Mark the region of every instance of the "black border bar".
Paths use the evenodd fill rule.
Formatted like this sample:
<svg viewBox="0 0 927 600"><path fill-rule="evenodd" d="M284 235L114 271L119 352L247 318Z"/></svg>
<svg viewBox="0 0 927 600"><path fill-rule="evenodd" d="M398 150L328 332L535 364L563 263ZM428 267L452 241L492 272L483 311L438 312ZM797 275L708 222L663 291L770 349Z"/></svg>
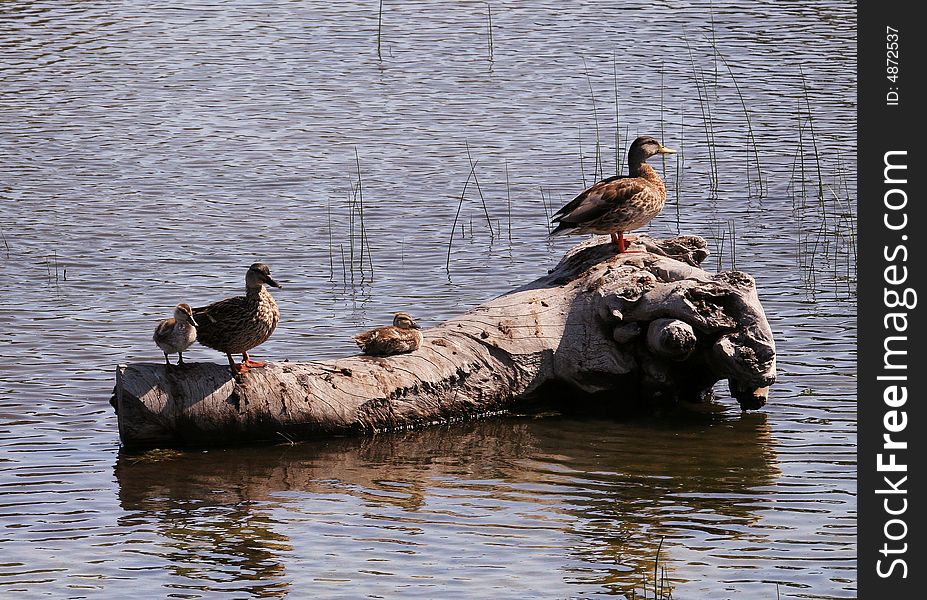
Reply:
<svg viewBox="0 0 927 600"><path fill-rule="evenodd" d="M921 491L927 489L924 473L927 433L925 384L927 372L922 303L927 303L923 282L927 225L923 180L927 179L924 135L927 107L922 82L925 76L927 24L913 2L866 0L858 3L858 261L858 598L868 599L924 597L927 579L925 516L927 504Z"/></svg>

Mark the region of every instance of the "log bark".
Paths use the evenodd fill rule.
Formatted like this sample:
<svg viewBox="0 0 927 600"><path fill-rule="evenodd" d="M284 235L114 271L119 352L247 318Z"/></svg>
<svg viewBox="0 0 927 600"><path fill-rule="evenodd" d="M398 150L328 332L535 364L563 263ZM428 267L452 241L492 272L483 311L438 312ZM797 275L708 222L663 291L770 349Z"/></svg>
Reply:
<svg viewBox="0 0 927 600"><path fill-rule="evenodd" d="M775 344L751 276L735 271L711 274L697 267L708 254L704 240L690 235L662 241L640 236L647 252L616 254L614 245L599 238L575 246L549 274L424 332L423 346L413 353L388 357L354 356L330 361L276 362L235 377L227 365L195 362L182 369L147 363L118 366L114 398L121 440L126 447L202 445L305 439L313 436L395 430L499 414L555 388L558 394L580 395L608 405L625 406L656 402L700 401L710 394L714 384L723 379L744 410L761 408L766 402L768 386L775 381Z"/></svg>

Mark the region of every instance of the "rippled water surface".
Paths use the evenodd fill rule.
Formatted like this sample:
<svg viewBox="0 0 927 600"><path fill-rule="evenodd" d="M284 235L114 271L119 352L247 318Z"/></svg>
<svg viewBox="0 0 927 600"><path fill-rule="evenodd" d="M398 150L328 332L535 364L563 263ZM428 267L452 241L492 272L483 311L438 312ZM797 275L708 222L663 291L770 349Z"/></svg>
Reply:
<svg viewBox="0 0 927 600"><path fill-rule="evenodd" d="M0 6L0 423L0 597L531 597L654 596L654 569L672 598L855 598L855 10L846 2L495 2L471 2L384 2L378 60L378 2L243 2L163 4L124 2L3 2ZM353 353L349 335L406 308L428 326L547 272L576 239L547 240L547 216L597 177L613 174L630 138L654 134L680 154L654 163L666 178L671 202L647 230L651 235L699 234L711 242L708 270L736 268L754 274L779 347L779 379L764 410L743 415L723 392L711 410L680 416L627 419L519 416L366 439L338 439L288 446L184 452L152 460L120 452L115 416L108 403L118 362L162 360L150 337L155 323L182 299L196 306L240 291L248 263L265 260L286 289L275 293L284 318L274 337L254 353L259 359L326 359ZM187 360L222 362L221 354L194 346Z"/></svg>

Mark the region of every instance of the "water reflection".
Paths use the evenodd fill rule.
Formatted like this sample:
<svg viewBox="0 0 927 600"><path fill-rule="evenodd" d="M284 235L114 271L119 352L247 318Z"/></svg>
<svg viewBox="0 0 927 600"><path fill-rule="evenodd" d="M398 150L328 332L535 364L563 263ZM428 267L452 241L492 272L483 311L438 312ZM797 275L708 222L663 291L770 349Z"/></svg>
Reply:
<svg viewBox="0 0 927 600"><path fill-rule="evenodd" d="M332 538L350 534L350 545L360 549L371 539L426 558L434 551L419 541L438 530L450 532L456 541L444 543L444 552L462 553L470 543L495 548L476 560L513 560L512 551L523 564L544 563L559 586L580 584L596 590L628 594L652 576L658 544L665 535L661 557L669 579L679 581L675 539L724 538L723 545L763 543L763 535L752 528L779 470L765 414L752 414L731 419L715 417L688 418L669 428L658 423L523 417L360 439L338 439L297 445L186 453L165 461L148 462L137 455L122 453L114 466L125 523L137 526L151 521L167 542L161 555L193 590L238 589L264 596L285 594L295 579L312 579L324 587L331 568L323 559L313 564L292 564L307 540L303 532L321 528ZM378 572L400 574L396 556L377 562ZM550 553L565 540L565 552ZM709 455L703 440L713 439ZM292 527L293 515L299 515L299 527ZM473 565L457 564L463 572ZM468 582L479 589L479 579Z"/></svg>

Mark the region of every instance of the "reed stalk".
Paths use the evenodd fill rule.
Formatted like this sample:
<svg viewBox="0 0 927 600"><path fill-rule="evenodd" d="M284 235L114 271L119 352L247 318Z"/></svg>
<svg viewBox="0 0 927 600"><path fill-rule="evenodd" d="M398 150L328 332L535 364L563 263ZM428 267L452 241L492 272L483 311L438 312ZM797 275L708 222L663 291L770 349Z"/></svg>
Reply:
<svg viewBox="0 0 927 600"><path fill-rule="evenodd" d="M452 248L452 244L466 192L470 180L474 175L474 171L477 163L471 162L471 168L468 175L462 190L454 220L452 226L451 233L448 240L448 244L446 262L446 270L449 276L449 266Z"/></svg>
<svg viewBox="0 0 927 600"><path fill-rule="evenodd" d="M824 198L823 185L823 178L820 158L820 154L818 150L814 128L813 119L807 83L805 79L801 65L799 65L799 68L806 107L808 114L808 125L815 157L816 167L818 179L818 194L820 198Z"/></svg>
<svg viewBox="0 0 927 600"><path fill-rule="evenodd" d="M6 255L6 259L9 260L11 254L10 250L10 246L7 240L3 231L2 227L0 227L0 240L2 240L5 250Z"/></svg>
<svg viewBox="0 0 927 600"><path fill-rule="evenodd" d="M706 84L703 95L703 80L700 80L699 71L695 63L690 44L687 37L685 40L692 68L694 81L696 86L698 97L705 133L707 150L709 154L710 174L710 182L713 194L717 189L718 181L716 158L714 150L713 133L711 122L710 108L707 96L707 86Z"/></svg>
<svg viewBox="0 0 927 600"><path fill-rule="evenodd" d="M355 186L352 181L350 184L350 192L348 198L349 224L349 262L352 288L354 284L355 247L355 214L356 190Z"/></svg>
<svg viewBox="0 0 927 600"><path fill-rule="evenodd" d="M665 141L664 121L665 99L665 64L663 60L660 60L660 138L661 142Z"/></svg>
<svg viewBox="0 0 927 600"><path fill-rule="evenodd" d="M684 159L684 129L685 125L684 116L684 108L680 113L680 138L679 151L676 160L676 175L674 189L675 201L676 232L678 236L681 232L681 211L680 206L682 182L681 178L682 166Z"/></svg>
<svg viewBox="0 0 927 600"><path fill-rule="evenodd" d="M579 136L579 152L580 170L582 179L582 183L584 190L587 186L585 177L584 160L582 144L582 129L581 125L578 125Z"/></svg>
<svg viewBox="0 0 927 600"><path fill-rule="evenodd" d="M736 271L736 224L735 220L731 219L728 222L728 233L730 238L731 252L731 269Z"/></svg>
<svg viewBox="0 0 927 600"><path fill-rule="evenodd" d="M488 44L489 62L492 63L493 61L493 35L492 31L493 27L492 22L491 5L487 1L488 35Z"/></svg>
<svg viewBox="0 0 927 600"><path fill-rule="evenodd" d="M505 160L504 164L506 183L507 209L508 227L508 239L511 245L512 239L512 209L509 174L507 163Z"/></svg>
<svg viewBox="0 0 927 600"><path fill-rule="evenodd" d="M494 241L494 232L485 199L475 171L475 164L472 158L469 147L468 142L465 141L465 144L468 160L471 166L471 170L476 187L478 191L490 236L490 242Z"/></svg>
<svg viewBox="0 0 927 600"><path fill-rule="evenodd" d="M343 284L347 286L347 269L345 252L344 248L344 244L340 244L340 250L342 266L343 274Z"/></svg>
<svg viewBox="0 0 927 600"><path fill-rule="evenodd" d="M613 49L613 79L614 89L615 111L615 176L620 176L621 162L620 124L620 108L618 90L617 67L616 54Z"/></svg>
<svg viewBox="0 0 927 600"><path fill-rule="evenodd" d="M333 246L332 218L331 211L331 202L329 198L326 201L327 224L328 242L328 251L330 263L330 280L334 281L334 269Z"/></svg>
<svg viewBox="0 0 927 600"><path fill-rule="evenodd" d="M666 142L665 136L664 117L665 102L664 93L665 88L664 83L664 62L662 59L660 62L660 140L662 144ZM661 153L661 160L662 170L661 174L665 179L666 165L666 155Z"/></svg>
<svg viewBox="0 0 927 600"><path fill-rule="evenodd" d="M658 573L658 567L660 559L660 553L664 542L665 536L661 536L658 546L655 558L654 567L654 586L655 598L660 598L660 595L657 589Z"/></svg>
<svg viewBox="0 0 927 600"><path fill-rule="evenodd" d="M718 251L717 260L717 264L716 269L719 273L722 269L723 261L723 252L724 252L726 232L722 230L719 234L719 238L717 242Z"/></svg>
<svg viewBox="0 0 927 600"><path fill-rule="evenodd" d="M756 138L752 125L749 111L747 107L738 82L729 64L723 55L715 49L716 54L721 60L727 69L734 84L746 121L748 128L748 137L752 147L755 159L757 176L758 190L758 194L760 198L765 197L767 191L763 180L762 171ZM749 166L749 152L748 154L748 168ZM749 172L748 174L748 186L749 184Z"/></svg>
<svg viewBox="0 0 927 600"><path fill-rule="evenodd" d="M600 131L597 114L597 109L594 91L590 76L588 70L585 58L582 57L583 64L591 99L596 138L595 151L595 168L593 181L598 181L600 173L604 178L604 171L601 164L601 150Z"/></svg>
<svg viewBox="0 0 927 600"><path fill-rule="evenodd" d="M381 46L382 21L383 5L383 0L380 0L379 3L378 18L377 29L377 52L378 60L382 61Z"/></svg>
<svg viewBox="0 0 927 600"><path fill-rule="evenodd" d="M716 56L718 55L717 50L714 15L712 2L709 0L710 33L711 34L710 41L711 46L715 51ZM718 83L718 73L717 58L715 57L713 61L714 69L714 85L717 90Z"/></svg>
<svg viewBox="0 0 927 600"><path fill-rule="evenodd" d="M545 218L548 224L548 231L552 230L550 224L552 217L552 196L550 190L547 190L547 197L545 202L544 200Z"/></svg>
<svg viewBox="0 0 927 600"><path fill-rule="evenodd" d="M372 261L372 254L369 244L369 240L366 229L362 178L358 151L355 145L355 155L358 180L357 186L358 204L357 202L360 224L360 262L362 277L363 275L363 267L365 252L365 248L370 271L371 281L374 275L374 267Z"/></svg>

